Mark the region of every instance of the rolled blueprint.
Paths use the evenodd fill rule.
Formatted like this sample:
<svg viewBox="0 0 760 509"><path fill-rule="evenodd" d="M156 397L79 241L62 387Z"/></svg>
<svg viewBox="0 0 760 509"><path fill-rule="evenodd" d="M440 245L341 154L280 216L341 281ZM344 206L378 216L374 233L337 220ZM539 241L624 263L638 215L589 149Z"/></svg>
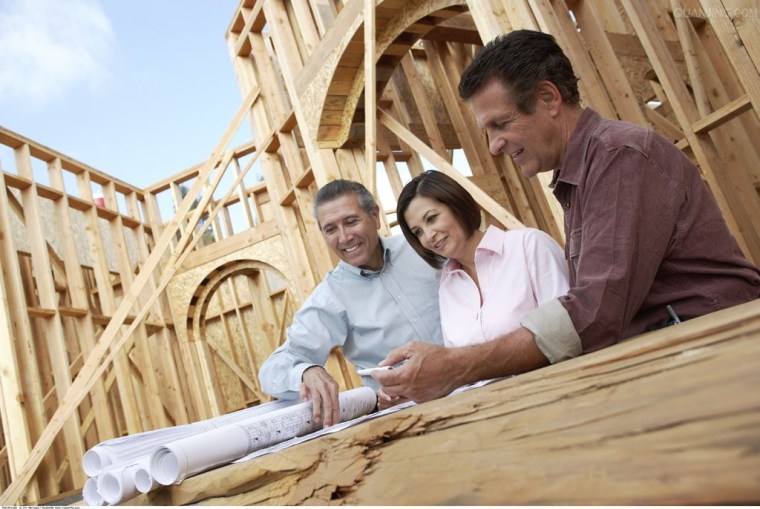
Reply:
<svg viewBox="0 0 760 509"><path fill-rule="evenodd" d="M134 497L138 493L135 483L135 473L141 465L133 464L128 466L118 467L99 473L97 484L97 491L106 503L110 505L114 505Z"/></svg>
<svg viewBox="0 0 760 509"><path fill-rule="evenodd" d="M134 463L135 458L154 452L159 446L178 439L200 434L213 429L236 422L241 421L279 409L298 404L298 401L278 400L194 423L159 429L111 439L100 443L85 452L82 462L85 473L91 477L96 476L101 472L114 466L123 465Z"/></svg>
<svg viewBox="0 0 760 509"><path fill-rule="evenodd" d="M86 506L102 506L104 503L104 499L100 494L97 487L98 477L94 477L88 478L85 482L83 489L83 501Z"/></svg>
<svg viewBox="0 0 760 509"><path fill-rule="evenodd" d="M229 463L258 449L264 448L292 438L310 433L319 429L320 425L313 420L311 402L304 402L243 421L218 428L199 435L180 439L162 446L152 454L150 461L150 474L159 484L167 485L180 482L190 476L223 464ZM367 386L344 392L339 395L341 421L347 421L372 412L376 405L376 393Z"/></svg>
<svg viewBox="0 0 760 509"><path fill-rule="evenodd" d="M158 487L160 484L151 476L148 465L144 467L138 467L134 475L135 486L138 492L143 493L147 493Z"/></svg>

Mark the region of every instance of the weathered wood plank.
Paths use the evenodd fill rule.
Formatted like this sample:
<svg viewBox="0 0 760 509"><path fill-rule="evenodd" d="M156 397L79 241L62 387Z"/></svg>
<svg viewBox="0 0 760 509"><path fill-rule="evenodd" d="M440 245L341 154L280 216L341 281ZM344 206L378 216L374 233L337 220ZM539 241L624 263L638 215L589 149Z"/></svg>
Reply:
<svg viewBox="0 0 760 509"><path fill-rule="evenodd" d="M733 504L756 503L760 496L760 450L760 391L749 390L760 383L760 300L629 340L613 347L452 397L413 407L269 456L211 471L134 502L155 504L242 505L257 504L304 505L531 505Z"/></svg>

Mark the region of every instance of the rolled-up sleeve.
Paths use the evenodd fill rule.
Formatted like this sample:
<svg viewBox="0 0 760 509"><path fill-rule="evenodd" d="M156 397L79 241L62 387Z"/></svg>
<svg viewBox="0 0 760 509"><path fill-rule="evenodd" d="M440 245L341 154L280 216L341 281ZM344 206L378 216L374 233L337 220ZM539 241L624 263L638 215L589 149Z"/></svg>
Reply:
<svg viewBox="0 0 760 509"><path fill-rule="evenodd" d="M558 299L552 299L527 314L521 321L521 326L527 329L533 333L537 346L552 364L581 355L582 349L581 340L566 309L562 306Z"/></svg>

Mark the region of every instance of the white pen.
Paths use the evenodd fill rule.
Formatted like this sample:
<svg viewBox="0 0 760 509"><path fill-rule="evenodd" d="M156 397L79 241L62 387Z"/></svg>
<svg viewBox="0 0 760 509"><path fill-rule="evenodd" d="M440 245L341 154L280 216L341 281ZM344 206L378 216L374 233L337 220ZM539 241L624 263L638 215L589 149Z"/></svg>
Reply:
<svg viewBox="0 0 760 509"><path fill-rule="evenodd" d="M368 376L375 372L379 372L391 370L404 364L406 362L405 360L396 364L388 366L377 367L371 368L358 369L357 372L360 376Z"/></svg>

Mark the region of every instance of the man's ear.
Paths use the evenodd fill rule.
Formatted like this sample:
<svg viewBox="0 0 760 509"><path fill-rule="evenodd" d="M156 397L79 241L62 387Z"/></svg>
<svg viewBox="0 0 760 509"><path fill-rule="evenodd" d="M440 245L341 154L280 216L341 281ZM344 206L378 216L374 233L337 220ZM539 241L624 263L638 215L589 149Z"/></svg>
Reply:
<svg viewBox="0 0 760 509"><path fill-rule="evenodd" d="M560 93L557 87L552 81L544 80L539 83L536 89L537 99L541 104L551 111L557 110L563 101Z"/></svg>
<svg viewBox="0 0 760 509"><path fill-rule="evenodd" d="M376 229L380 230L381 224L379 214L380 214L379 210L379 206L375 206L372 212L371 216L375 219Z"/></svg>

